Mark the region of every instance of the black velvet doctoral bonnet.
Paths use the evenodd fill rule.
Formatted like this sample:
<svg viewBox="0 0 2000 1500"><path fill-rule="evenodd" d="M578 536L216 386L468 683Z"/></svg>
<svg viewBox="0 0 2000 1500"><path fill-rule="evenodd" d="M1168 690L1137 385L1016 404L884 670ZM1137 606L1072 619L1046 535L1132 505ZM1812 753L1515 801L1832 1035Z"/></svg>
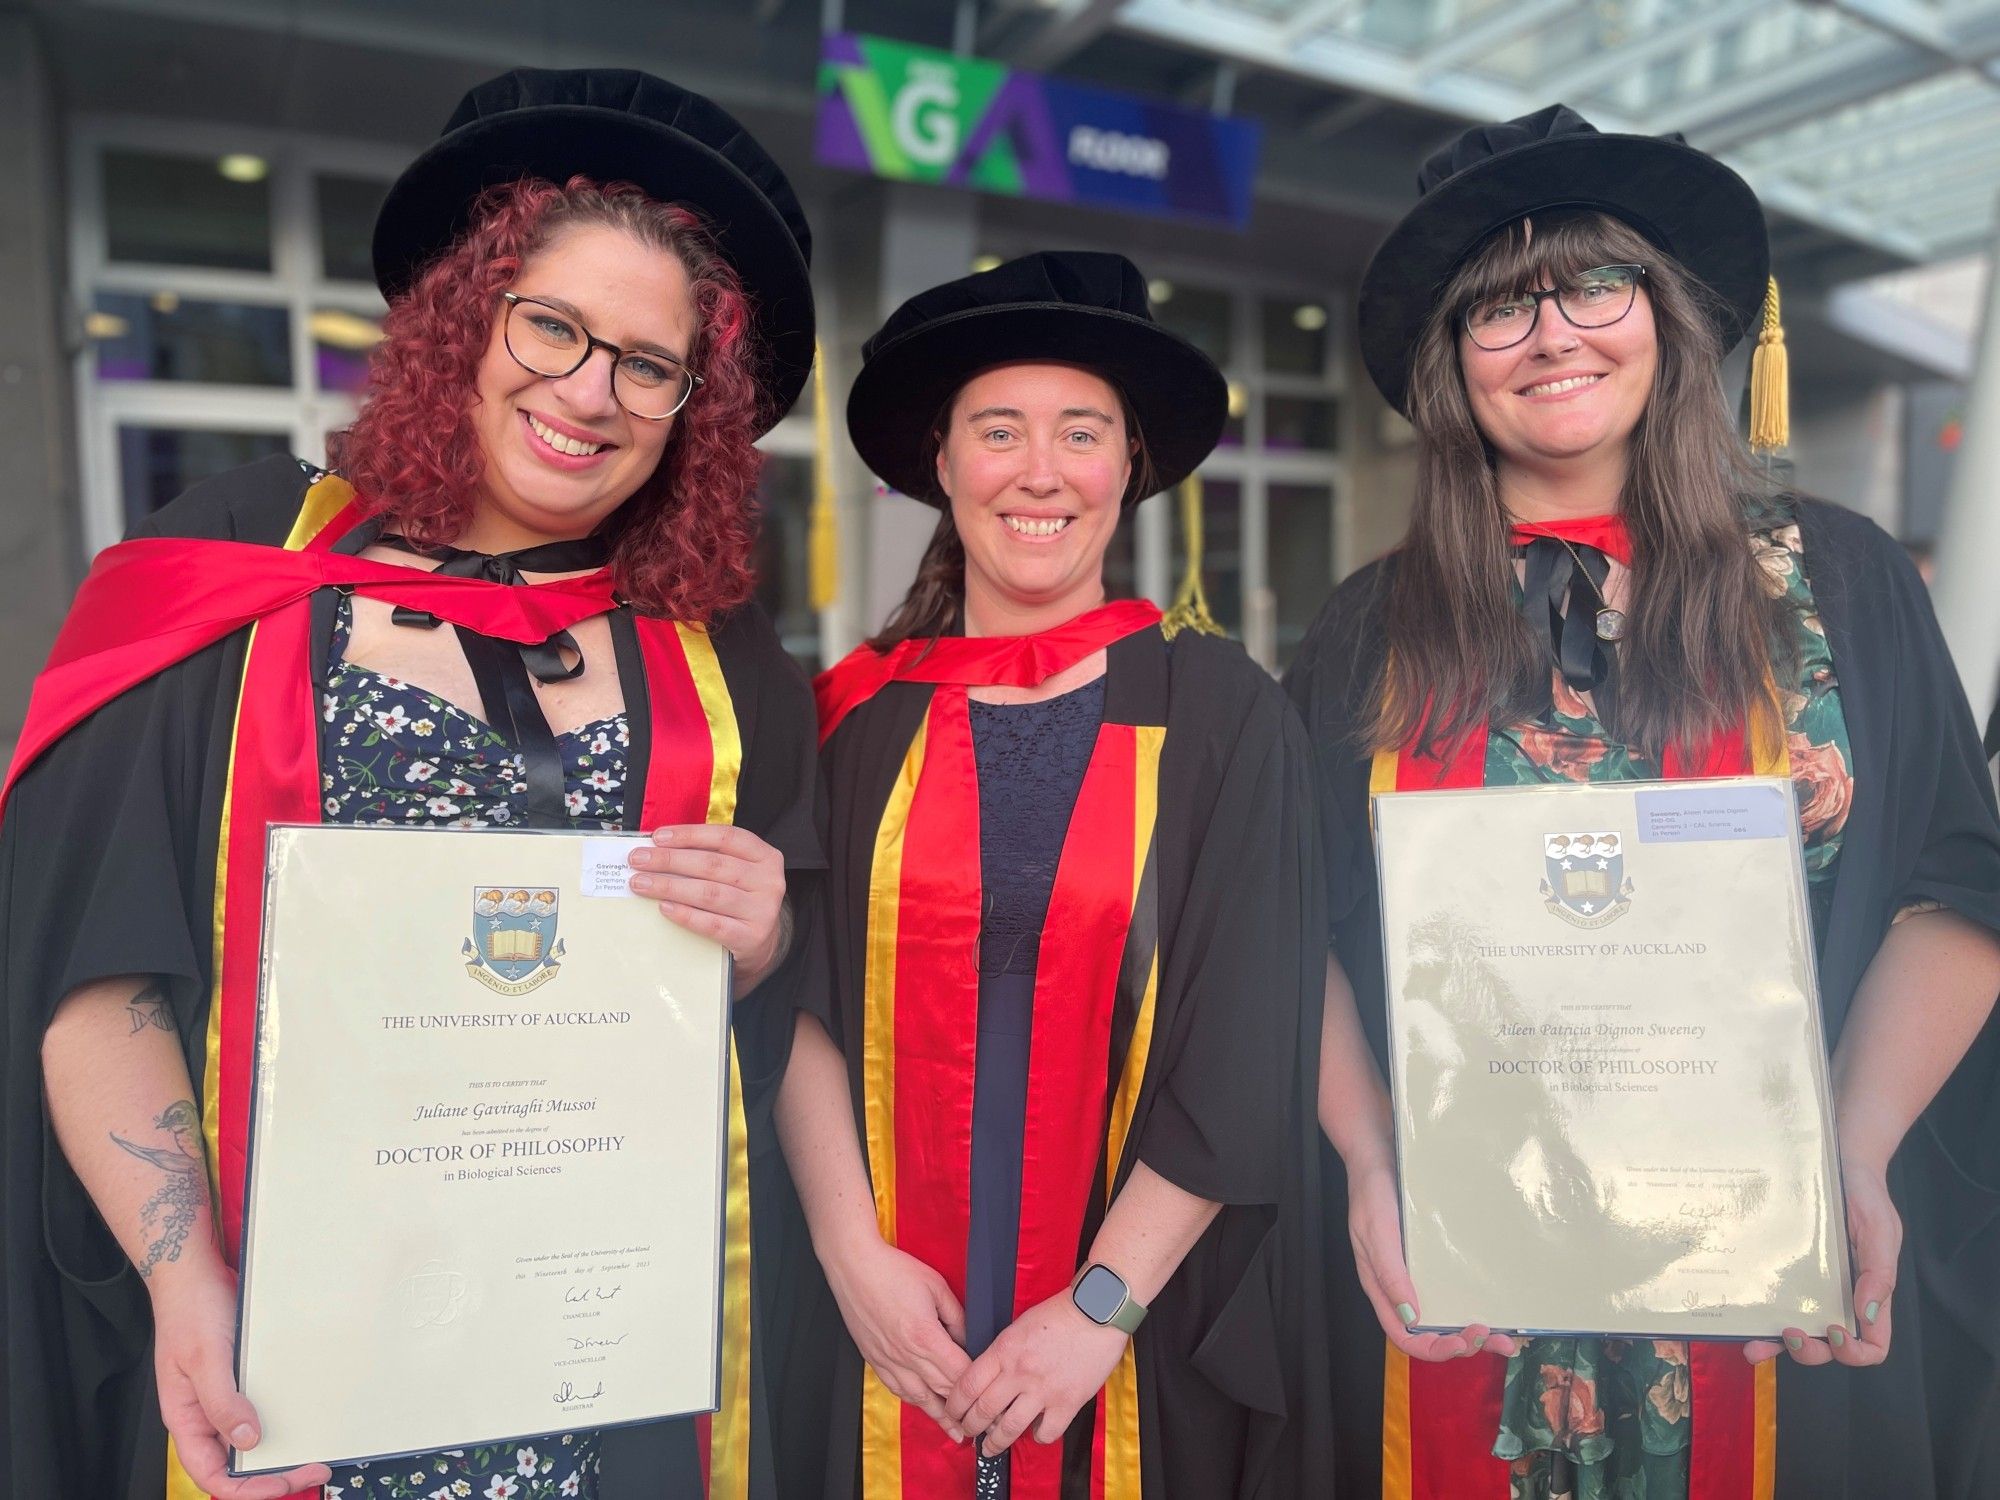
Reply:
<svg viewBox="0 0 2000 1500"><path fill-rule="evenodd" d="M864 364L850 393L846 417L852 442L873 473L910 497L941 506L930 441L931 425L944 404L974 375L997 364L1022 361L1070 363L1090 368L1119 387L1132 406L1161 490L1173 487L1193 471L1214 448L1226 421L1228 396L1224 376L1203 352L1153 321L1144 278L1130 260L1110 252L1037 252L930 289L905 301L863 347Z"/></svg>
<svg viewBox="0 0 2000 1500"><path fill-rule="evenodd" d="M378 215L372 242L376 278L385 296L393 299L465 231L472 202L488 187L531 177L561 184L577 174L602 182L629 181L659 201L683 203L704 215L749 296L757 331L768 363L764 384L772 406L760 428L775 422L794 403L813 367L814 311L810 280L811 234L796 196L780 167L734 117L699 94L640 71L617 69L518 69L479 85L465 95L437 140L393 184Z"/></svg>
<svg viewBox="0 0 2000 1500"><path fill-rule="evenodd" d="M1557 209L1593 209L1623 221L1682 265L1714 294L1717 330L1727 351L1755 326L1770 276L1768 236L1760 204L1748 184L1728 166L1689 146L1677 135L1661 137L1602 133L1569 107L1557 104L1521 118L1466 130L1425 161L1418 175L1419 201L1377 249L1361 284L1358 325L1365 363L1378 389L1398 410L1407 410L1407 386L1417 341L1448 279L1494 232L1526 216Z"/></svg>

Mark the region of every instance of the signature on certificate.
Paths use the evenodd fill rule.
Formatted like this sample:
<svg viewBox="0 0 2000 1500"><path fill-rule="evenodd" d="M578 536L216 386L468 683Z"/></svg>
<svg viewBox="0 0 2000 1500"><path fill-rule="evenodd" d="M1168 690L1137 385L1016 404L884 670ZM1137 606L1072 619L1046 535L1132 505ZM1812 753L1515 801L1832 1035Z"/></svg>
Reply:
<svg viewBox="0 0 2000 1500"><path fill-rule="evenodd" d="M567 1340L571 1345L573 1350L583 1350L593 1348L611 1348L622 1344L629 1336L629 1332L619 1334L616 1338L567 1336Z"/></svg>
<svg viewBox="0 0 2000 1500"><path fill-rule="evenodd" d="M594 1400L604 1395L604 1385L600 1379L593 1390L586 1392L578 1391L570 1381L564 1381L553 1396L554 1402L559 1405L568 1404L575 1401Z"/></svg>
<svg viewBox="0 0 2000 1500"><path fill-rule="evenodd" d="M622 1284L611 1284L608 1288L602 1285L584 1284L564 1288L564 1302L570 1304L598 1301L608 1301L617 1297L622 1289Z"/></svg>

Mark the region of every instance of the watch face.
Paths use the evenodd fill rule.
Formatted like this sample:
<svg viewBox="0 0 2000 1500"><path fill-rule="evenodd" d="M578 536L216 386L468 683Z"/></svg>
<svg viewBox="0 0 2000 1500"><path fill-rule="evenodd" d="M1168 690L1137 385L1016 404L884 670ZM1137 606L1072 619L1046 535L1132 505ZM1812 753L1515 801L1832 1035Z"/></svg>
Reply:
<svg viewBox="0 0 2000 1500"><path fill-rule="evenodd" d="M1116 1315L1127 1299L1127 1289L1121 1278L1103 1265L1092 1265L1074 1287L1073 1300L1082 1312L1100 1325L1107 1324Z"/></svg>

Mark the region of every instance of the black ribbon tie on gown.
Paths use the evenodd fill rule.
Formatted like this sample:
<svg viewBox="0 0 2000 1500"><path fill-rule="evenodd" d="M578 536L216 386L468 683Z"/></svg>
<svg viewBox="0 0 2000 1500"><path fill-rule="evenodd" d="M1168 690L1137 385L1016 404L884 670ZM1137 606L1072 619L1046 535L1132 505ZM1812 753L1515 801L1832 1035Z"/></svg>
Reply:
<svg viewBox="0 0 2000 1500"><path fill-rule="evenodd" d="M487 723L518 748L523 766L525 823L530 827L561 828L569 826L561 751L529 678L548 684L581 676L586 664L571 632L559 631L542 642L524 644L487 636L465 626L453 625L482 699ZM525 583L524 571L543 573L574 572L602 567L608 557L609 543L601 537L587 537L494 554L447 547L421 548L398 535L383 535L381 542L419 556L440 560L436 573L513 585ZM435 615L398 605L391 616L397 625L433 629L441 623Z"/></svg>

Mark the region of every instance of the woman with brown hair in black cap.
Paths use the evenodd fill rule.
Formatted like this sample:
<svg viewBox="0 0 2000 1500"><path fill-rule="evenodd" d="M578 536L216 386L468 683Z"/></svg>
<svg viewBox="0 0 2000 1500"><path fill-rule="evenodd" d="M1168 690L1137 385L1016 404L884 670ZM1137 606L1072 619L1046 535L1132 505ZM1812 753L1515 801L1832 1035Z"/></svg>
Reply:
<svg viewBox="0 0 2000 1500"><path fill-rule="evenodd" d="M1234 643L1166 628L1152 604L1106 601L1102 560L1113 532L1131 506L1192 472L1222 430L1226 387L1206 357L1152 321L1140 273L1117 255L1044 252L918 295L871 339L849 403L849 432L874 472L943 512L915 583L884 631L817 682L830 831L830 925L839 998L831 1014L804 1016L779 1104L780 1134L847 1334L822 1382L785 1400L831 1402L828 1496L1210 1497L1324 1494L1325 1355L1317 1349L1316 1167L1309 1090L1318 1031L1319 953L1307 746L1283 696Z"/></svg>
<svg viewBox="0 0 2000 1500"><path fill-rule="evenodd" d="M274 821L658 830L635 860L634 888L735 954L741 1083L731 1121L732 1181L758 1183L745 1137L789 1050L792 986L820 969L789 919L817 868L810 703L804 682L749 597L756 439L790 406L811 369L813 329L806 226L784 175L738 123L700 96L635 71L520 71L479 86L386 197L374 257L389 309L361 415L340 441L336 475L273 459L200 484L98 560L35 693L0 834L6 989L4 1490L44 1500L150 1495L272 1497L329 1479L323 1466L232 1481L224 1448L255 1468L259 1420L232 1380L265 830ZM721 1413L664 1429L634 1495L773 1495L760 1383L752 1377L747 1192L730 1194ZM339 1463L325 1491L339 1500L438 1493L516 1500L600 1494L598 1434L575 1431L367 1464ZM500 1234L532 1234L503 1204L466 1197ZM379 1381L422 1403L410 1372L382 1369ZM329 1222L327 1235L369 1237L385 1226ZM543 1364L548 1353L501 1347L488 1356Z"/></svg>
<svg viewBox="0 0 2000 1500"><path fill-rule="evenodd" d="M2000 1481L2000 1298L2000 1099L1989 1083L2000 1056L2000 830L1968 708L1919 581L1902 550L1864 518L1775 490L1753 469L1722 398L1717 363L1760 319L1769 258L1759 202L1732 170L1674 140L1604 135L1559 105L1520 120L1469 131L1424 166L1420 202L1379 250L1363 281L1359 327L1370 375L1417 429L1418 480L1409 534L1398 550L1341 585L1313 628L1288 679L1318 749L1332 923L1320 1113L1342 1160L1354 1271L1331 1292L1341 1371L1343 1480L1399 1500L1743 1500L1992 1495ZM1423 1311L1404 1264L1387 1094L1380 915L1368 825L1369 791L1749 774L1789 774L1797 793L1854 1267L1856 1324L1791 1328L1780 1343L1505 1337L1485 1329L1414 1333Z"/></svg>

